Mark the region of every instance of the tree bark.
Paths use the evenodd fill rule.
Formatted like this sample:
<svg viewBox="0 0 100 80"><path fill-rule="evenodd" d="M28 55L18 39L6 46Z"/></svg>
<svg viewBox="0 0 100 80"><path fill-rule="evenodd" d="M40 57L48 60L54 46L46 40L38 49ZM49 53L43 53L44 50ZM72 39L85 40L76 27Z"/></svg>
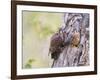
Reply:
<svg viewBox="0 0 100 80"><path fill-rule="evenodd" d="M65 67L80 66L85 66L89 65L89 14L85 13L65 13L64 16L64 22L61 28L62 30L66 32L64 40L66 44L66 45L60 54L58 58L59 59L54 60L52 66L53 67ZM80 41L78 45L79 46L73 46L72 43L72 38L74 34L73 33L76 29L77 33L78 31L80 35Z"/></svg>

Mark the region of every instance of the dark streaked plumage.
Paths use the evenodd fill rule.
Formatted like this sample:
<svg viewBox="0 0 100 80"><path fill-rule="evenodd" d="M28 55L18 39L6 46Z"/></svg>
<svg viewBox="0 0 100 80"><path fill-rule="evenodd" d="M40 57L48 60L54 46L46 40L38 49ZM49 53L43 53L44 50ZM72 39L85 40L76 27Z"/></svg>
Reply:
<svg viewBox="0 0 100 80"><path fill-rule="evenodd" d="M49 51L51 53L51 57L56 60L59 56L60 52L61 54L62 49L64 46L64 41L61 36L60 33L55 33L51 38L50 46Z"/></svg>

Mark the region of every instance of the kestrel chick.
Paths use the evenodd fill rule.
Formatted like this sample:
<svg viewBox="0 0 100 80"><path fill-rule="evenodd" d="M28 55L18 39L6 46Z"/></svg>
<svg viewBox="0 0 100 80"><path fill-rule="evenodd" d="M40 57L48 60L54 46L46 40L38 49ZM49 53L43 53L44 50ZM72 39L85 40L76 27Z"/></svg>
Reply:
<svg viewBox="0 0 100 80"><path fill-rule="evenodd" d="M60 37L60 33L55 33L51 38L49 52L51 53L51 57L55 59L57 59L62 50L64 41L63 40L61 36Z"/></svg>
<svg viewBox="0 0 100 80"><path fill-rule="evenodd" d="M71 42L72 46L76 46L77 47L80 41L80 33L75 31L72 37L72 41Z"/></svg>

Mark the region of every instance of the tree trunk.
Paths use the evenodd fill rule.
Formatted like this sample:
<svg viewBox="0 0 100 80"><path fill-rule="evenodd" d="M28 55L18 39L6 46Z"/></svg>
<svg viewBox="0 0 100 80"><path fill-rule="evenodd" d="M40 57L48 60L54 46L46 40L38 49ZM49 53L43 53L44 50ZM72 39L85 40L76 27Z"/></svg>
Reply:
<svg viewBox="0 0 100 80"><path fill-rule="evenodd" d="M85 13L65 13L64 16L64 22L61 28L62 30L66 32L64 40L66 44L66 45L62 51L59 56L56 60L54 59L52 66L53 67L65 67L80 66L85 66L89 65L89 14ZM74 34L73 33L76 29L77 33L78 31L80 35L80 40L78 45L76 47L74 44L76 41L72 44L73 36Z"/></svg>

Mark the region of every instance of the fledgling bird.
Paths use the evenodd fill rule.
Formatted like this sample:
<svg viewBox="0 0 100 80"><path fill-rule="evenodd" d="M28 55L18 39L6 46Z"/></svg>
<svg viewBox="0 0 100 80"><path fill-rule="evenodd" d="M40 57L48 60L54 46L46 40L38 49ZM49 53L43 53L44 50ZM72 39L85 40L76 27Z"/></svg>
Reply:
<svg viewBox="0 0 100 80"><path fill-rule="evenodd" d="M59 55L61 52L64 46L64 41L60 33L58 32L59 33L55 33L51 38L50 44L49 53L51 53L51 57L55 60L58 59Z"/></svg>
<svg viewBox="0 0 100 80"><path fill-rule="evenodd" d="M72 46L76 46L77 47L79 45L80 41L80 33L76 31L75 31L72 36L72 41L71 42Z"/></svg>

